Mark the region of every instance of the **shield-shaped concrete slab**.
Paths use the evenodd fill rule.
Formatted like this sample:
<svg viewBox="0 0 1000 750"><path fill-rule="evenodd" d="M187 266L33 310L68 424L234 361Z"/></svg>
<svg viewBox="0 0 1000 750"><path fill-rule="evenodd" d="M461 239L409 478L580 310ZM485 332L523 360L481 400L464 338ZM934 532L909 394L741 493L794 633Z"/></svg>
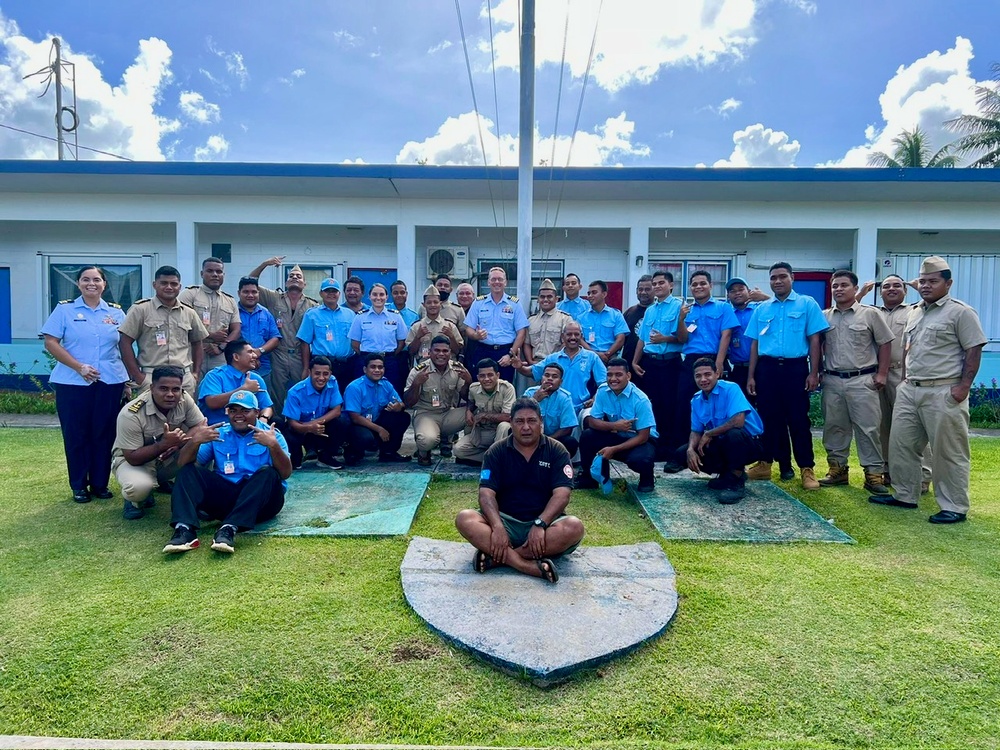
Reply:
<svg viewBox="0 0 1000 750"><path fill-rule="evenodd" d="M474 549L468 544L414 537L401 565L403 591L412 608L443 638L506 671L525 676L541 686L560 682L581 669L591 668L627 653L663 633L677 610L677 596L674 571L659 545L651 543L609 547L584 547L556 562L561 578L555 585L501 567L479 575L472 568Z"/></svg>

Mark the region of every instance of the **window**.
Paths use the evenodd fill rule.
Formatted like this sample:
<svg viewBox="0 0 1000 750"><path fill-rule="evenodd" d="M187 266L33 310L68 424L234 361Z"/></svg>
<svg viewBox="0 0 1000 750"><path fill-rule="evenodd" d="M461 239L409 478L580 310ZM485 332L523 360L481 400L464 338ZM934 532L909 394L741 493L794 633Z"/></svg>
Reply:
<svg viewBox="0 0 1000 750"><path fill-rule="evenodd" d="M707 271L712 277L712 297L725 299L727 295L725 287L730 277L732 262L727 260L679 260L666 259L659 261L650 261L649 266L649 274L658 271L668 271L674 276L674 296L683 297L688 297L688 285L691 274L697 271Z"/></svg>
<svg viewBox="0 0 1000 750"><path fill-rule="evenodd" d="M477 295L489 294L488 277L489 269L495 267L503 268L507 275L507 281L506 292L511 295L517 295L517 260L495 260L479 259L477 263ZM549 277L555 284L557 289L561 288L561 280L564 274L565 261L561 259L555 260L532 260L531 281L531 296L534 301L537 296L541 281Z"/></svg>
<svg viewBox="0 0 1000 750"><path fill-rule="evenodd" d="M107 281L107 285L103 298L107 301L120 305L126 312L135 301L148 297L152 294L152 256L108 256L82 259L77 257L55 256L40 256L43 264L43 279L47 286L43 299L48 301L48 308L42 311L45 316L62 300L74 299L80 295L75 279L79 271L85 267L95 265L104 270Z"/></svg>

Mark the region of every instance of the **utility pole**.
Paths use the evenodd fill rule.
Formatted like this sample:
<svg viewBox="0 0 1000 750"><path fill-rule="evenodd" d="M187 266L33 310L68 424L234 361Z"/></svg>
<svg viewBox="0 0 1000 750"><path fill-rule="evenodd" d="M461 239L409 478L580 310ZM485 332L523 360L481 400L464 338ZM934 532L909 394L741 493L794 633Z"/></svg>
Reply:
<svg viewBox="0 0 1000 750"><path fill-rule="evenodd" d="M61 42L58 37L53 38L54 60L52 67L55 79L55 87L56 107L55 122L57 134L58 160L64 160L64 136L61 118L62 114Z"/></svg>
<svg viewBox="0 0 1000 750"><path fill-rule="evenodd" d="M45 78L45 88L39 98L44 97L54 80L55 86L56 109L55 114L56 138L59 160L65 160L65 133L73 133L75 151L73 158L78 158L79 145L78 138L79 119L77 113L77 102L75 72L75 64L63 61L61 55L61 39L53 37L52 42L52 54L53 62L35 73L24 76L24 79L40 76ZM63 106L63 65L70 69L72 86L72 106ZM64 113L68 113L73 118L69 128L63 124Z"/></svg>
<svg viewBox="0 0 1000 750"><path fill-rule="evenodd" d="M531 295L532 243L533 221L533 164L534 98L535 40L535 0L522 0L522 12L520 46L520 105L519 138L517 271L518 275L517 290L520 301L526 312L530 311Z"/></svg>

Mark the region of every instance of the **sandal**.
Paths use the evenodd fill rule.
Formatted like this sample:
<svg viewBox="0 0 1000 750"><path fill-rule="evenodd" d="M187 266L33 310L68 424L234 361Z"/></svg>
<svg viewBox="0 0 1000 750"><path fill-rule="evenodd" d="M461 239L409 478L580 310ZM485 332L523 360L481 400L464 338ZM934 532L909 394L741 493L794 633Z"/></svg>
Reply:
<svg viewBox="0 0 1000 750"><path fill-rule="evenodd" d="M559 579L559 574L551 559L547 558L542 558L535 561L538 568L541 573L541 577L550 583L555 584Z"/></svg>
<svg viewBox="0 0 1000 750"><path fill-rule="evenodd" d="M473 564L475 572L482 574L498 566L494 562L493 558L481 550L477 550L474 556Z"/></svg>

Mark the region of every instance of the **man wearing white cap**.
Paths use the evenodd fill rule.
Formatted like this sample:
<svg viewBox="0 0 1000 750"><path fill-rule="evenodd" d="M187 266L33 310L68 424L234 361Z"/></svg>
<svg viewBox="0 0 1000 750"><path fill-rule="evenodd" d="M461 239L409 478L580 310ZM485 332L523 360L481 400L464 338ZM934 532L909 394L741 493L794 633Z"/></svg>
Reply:
<svg viewBox="0 0 1000 750"><path fill-rule="evenodd" d="M982 350L987 340L975 310L949 295L953 280L950 268L945 260L933 255L921 263L918 288L922 301L912 307L905 326L903 380L897 392L889 444L894 495L872 496L869 502L903 508L917 509L921 486L921 455L927 443L931 445L934 488L940 511L929 517L930 523L947 524L965 521L969 508L970 462L968 397L981 361Z"/></svg>

